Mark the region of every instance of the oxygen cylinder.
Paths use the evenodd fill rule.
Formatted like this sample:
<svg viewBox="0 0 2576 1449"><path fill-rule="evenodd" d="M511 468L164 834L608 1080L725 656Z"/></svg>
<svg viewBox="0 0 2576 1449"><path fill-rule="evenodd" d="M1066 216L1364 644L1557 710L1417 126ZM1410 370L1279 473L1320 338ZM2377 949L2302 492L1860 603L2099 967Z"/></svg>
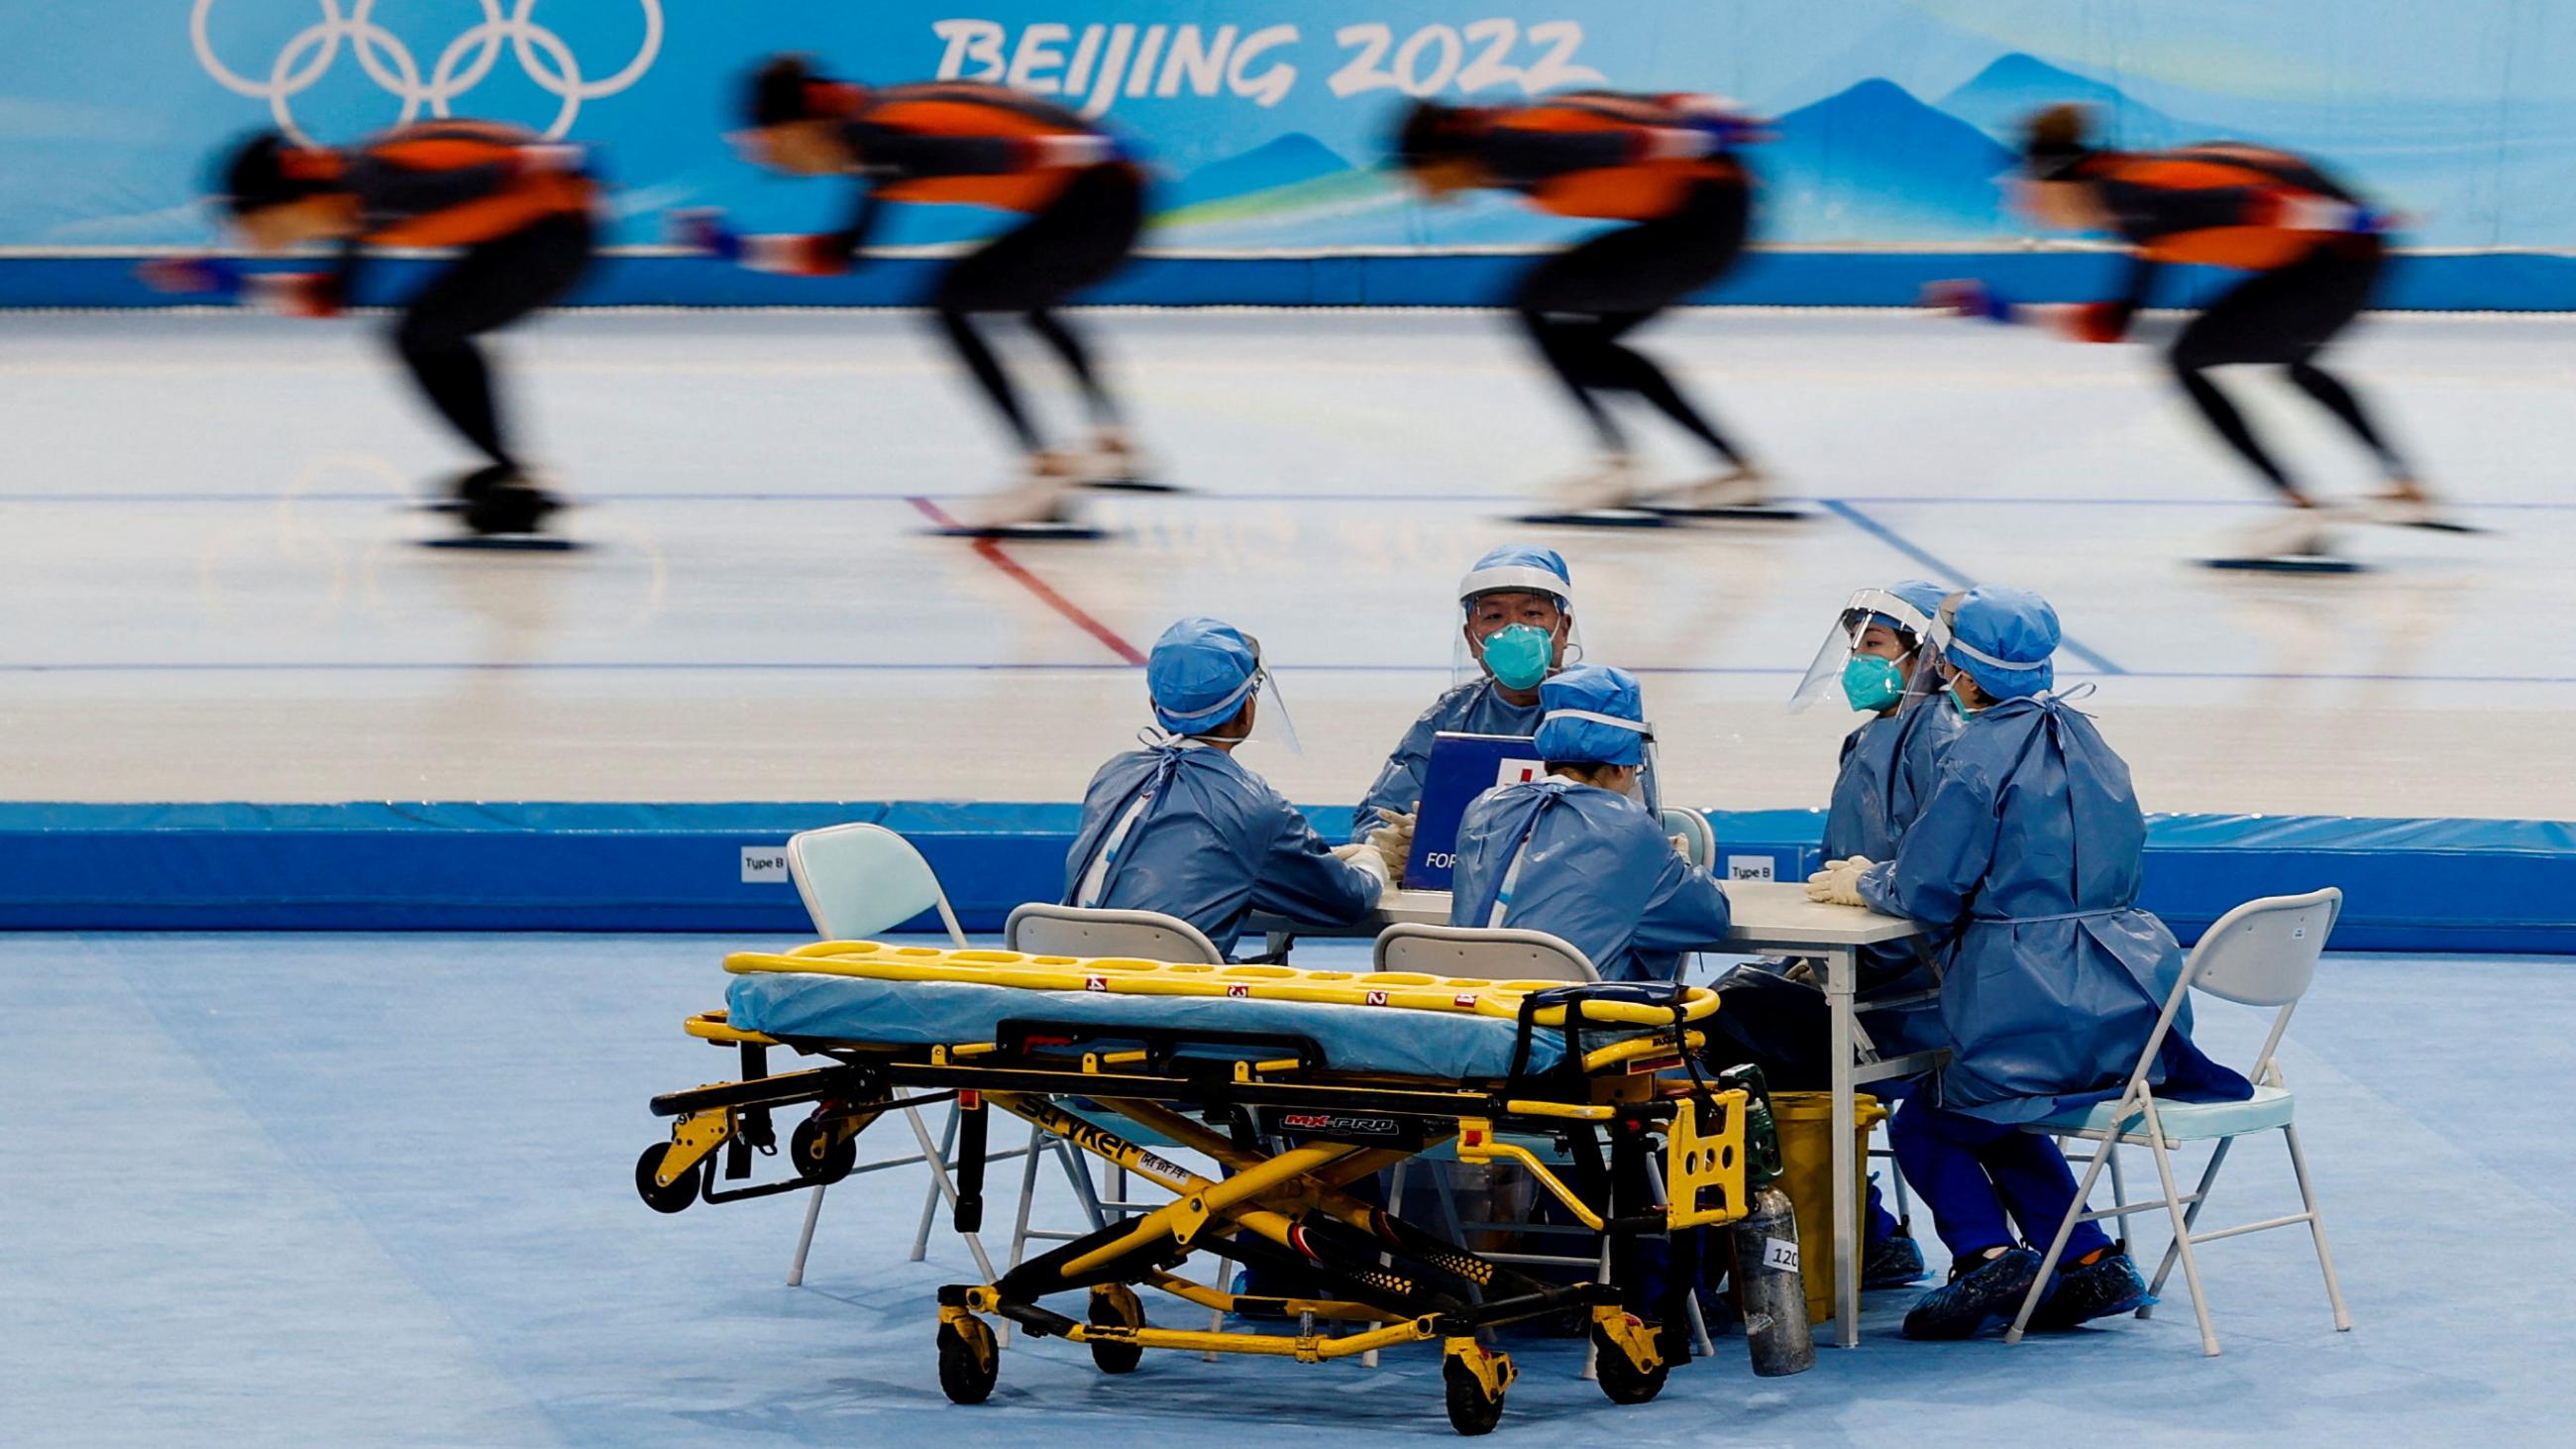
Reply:
<svg viewBox="0 0 2576 1449"><path fill-rule="evenodd" d="M1748 1214L1733 1224L1735 1248L1733 1275L1752 1367L1757 1376L1770 1377L1803 1373L1816 1364L1800 1259L1799 1239L1793 1203L1780 1184L1785 1173L1765 1083L1759 1069L1746 1064L1720 1074L1721 1085L1748 1091L1746 1131Z"/></svg>
<svg viewBox="0 0 2576 1449"><path fill-rule="evenodd" d="M1815 1365L1815 1352L1800 1264L1796 1219L1790 1197L1774 1183L1750 1190L1749 1213L1733 1225L1735 1248L1734 1273L1752 1369L1758 1376L1773 1377L1803 1373Z"/></svg>

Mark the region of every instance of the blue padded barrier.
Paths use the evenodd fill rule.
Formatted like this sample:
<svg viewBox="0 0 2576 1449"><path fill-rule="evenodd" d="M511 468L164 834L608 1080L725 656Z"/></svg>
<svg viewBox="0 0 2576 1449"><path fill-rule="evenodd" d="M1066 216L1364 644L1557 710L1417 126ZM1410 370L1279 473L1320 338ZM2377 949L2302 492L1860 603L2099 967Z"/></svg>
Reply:
<svg viewBox="0 0 2576 1449"><path fill-rule="evenodd" d="M1423 253L1215 257L1147 255L1082 300L1101 304L1301 306L1495 306L1538 255ZM1908 306L1931 280L1974 277L2026 303L2096 300L2118 291L2118 258L2082 252L1756 251L1728 278L1692 299L1698 303L1783 306ZM902 306L918 304L945 263L934 258L887 256L834 279L774 276L680 256L616 255L605 260L568 301L573 306ZM2463 254L2399 254L2375 303L2396 310L2576 311L2576 257L2500 251ZM144 308L191 304L147 289L132 275L136 257L0 258L0 307ZM411 294L442 262L388 257L369 265L359 302L380 304ZM2203 303L2235 274L2180 267L2158 287L2155 306Z"/></svg>
<svg viewBox="0 0 2576 1449"><path fill-rule="evenodd" d="M1078 811L1074 804L934 803L537 804L0 804L0 929L633 930L803 933L807 927L778 850L791 832L826 824L873 820L905 835L925 851L969 930L996 931L1014 904L1057 897ZM2341 885L2348 902L2333 944L2343 949L2433 952L2576 953L2576 823L2200 815L2151 818L2144 901L2187 941L2239 900ZM1796 881L1818 865L1821 811L1712 812L1722 867ZM1339 835L1348 807L1311 808L1328 837Z"/></svg>

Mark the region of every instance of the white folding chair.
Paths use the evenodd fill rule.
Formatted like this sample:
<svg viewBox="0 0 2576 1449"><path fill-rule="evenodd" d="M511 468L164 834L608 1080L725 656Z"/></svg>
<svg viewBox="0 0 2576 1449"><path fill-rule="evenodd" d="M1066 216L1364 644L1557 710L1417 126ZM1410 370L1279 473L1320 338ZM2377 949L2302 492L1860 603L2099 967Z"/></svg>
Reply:
<svg viewBox="0 0 2576 1449"><path fill-rule="evenodd" d="M1225 957L1202 931L1177 917L1153 911L1081 907L1031 902L1014 908L1005 924L1006 949L1033 954L1087 958L1120 957L1175 963L1226 964Z"/></svg>
<svg viewBox="0 0 2576 1449"><path fill-rule="evenodd" d="M1028 903L1014 908L1005 923L1005 948L1034 955L1086 958L1121 957L1154 961L1224 965L1226 958L1203 932L1177 917L1153 911L1080 907L1048 903ZM1031 1228L1030 1215L1038 1171L1036 1153L1046 1147L1054 1148L1095 1231L1112 1215L1122 1217L1161 1206L1127 1201L1124 1168L1113 1167L1109 1195L1101 1196L1078 1149L1033 1127L1030 1153L1024 1163L1020 1203L1010 1260L1017 1267L1030 1240L1070 1241L1084 1234ZM1130 1122L1116 1128L1121 1135L1136 1141L1140 1130Z"/></svg>
<svg viewBox="0 0 2576 1449"><path fill-rule="evenodd" d="M1574 982L1599 982L1597 970L1580 950L1560 938L1542 932L1505 927L1470 927L1401 923L1387 927L1374 939L1374 970L1485 980L1544 980Z"/></svg>
<svg viewBox="0 0 2576 1449"><path fill-rule="evenodd" d="M2338 1332L2351 1327L2294 1120L2294 1101L2278 1066L2277 1051L2294 1009L2308 987L2341 907L2342 892L2331 887L2305 895L2259 899L2240 904L2212 925L2189 956L2123 1093L2117 1099L2026 1124L2025 1131L2098 1142L2069 1213L2060 1224L2006 1340L2019 1342L2076 1223L2164 1209L2175 1234L2149 1289L2160 1292L2178 1259L2183 1268L2207 1356L2219 1354L2193 1247L2201 1243L2304 1223L2309 1227ZM2148 1088L2148 1076L2174 1020L2192 989L2238 1004L2279 1008L2250 1073L2255 1093L2249 1101L2205 1103L2158 1099ZM2236 1138L2277 1128L2283 1137L2302 1201L2302 1212L2210 1232L2194 1231L2216 1176ZM2117 1182L2117 1148L2142 1145L2152 1152L2164 1194L2161 1199L2125 1202ZM2183 1142L2214 1141L2211 1158L2192 1194L2178 1193L2170 1153ZM2089 1196L2107 1160L2115 1168L2115 1207L2106 1213L2089 1211ZM2135 1316L2149 1318L2152 1304Z"/></svg>
<svg viewBox="0 0 2576 1449"><path fill-rule="evenodd" d="M1481 980L1541 980L1590 983L1602 980L1586 954L1557 936L1530 930L1403 923L1388 927L1375 939L1373 970ZM1466 1222L1458 1210L1449 1176L1435 1171L1430 1178L1448 1228L1462 1240L1471 1231L1590 1233L1586 1228L1552 1224ZM1482 1254L1497 1261L1592 1268L1598 1282L1610 1282L1610 1248L1605 1236L1594 1256L1495 1251ZM1705 1357L1714 1351L1694 1293L1687 1304L1696 1353ZM1399 1205L1414 1159L1408 1158L1393 1169L1389 1202ZM1660 1203L1664 1190L1660 1170L1649 1163L1650 1183ZM1581 1377L1594 1378L1597 1349L1588 1347ZM1555 1143L1538 1139L1521 1144L1536 1152L1555 1153Z"/></svg>
<svg viewBox="0 0 2576 1449"><path fill-rule="evenodd" d="M1704 814L1696 810L1679 807L1665 807L1661 812L1661 824L1664 835L1683 837L1688 843L1688 860L1705 869L1714 869L1716 861L1716 841L1712 825Z"/></svg>
<svg viewBox="0 0 2576 1449"><path fill-rule="evenodd" d="M859 823L820 828L791 836L786 851L790 874L819 937L834 940L861 939L934 910L956 947L969 944L932 869L916 848L895 832L874 824ZM916 1153L856 1165L848 1176L924 1164L931 1176L910 1257L915 1262L925 1259L933 1222L943 1202L953 1208L957 1196L949 1162L959 1124L954 1107L942 1134L934 1140L917 1107L902 1109L919 1147ZM800 1285L827 1187L818 1184L812 1191L786 1279L788 1286ZM961 1234L987 1282L997 1277L977 1233ZM1015 1157L1019 1152L993 1153L994 1160Z"/></svg>

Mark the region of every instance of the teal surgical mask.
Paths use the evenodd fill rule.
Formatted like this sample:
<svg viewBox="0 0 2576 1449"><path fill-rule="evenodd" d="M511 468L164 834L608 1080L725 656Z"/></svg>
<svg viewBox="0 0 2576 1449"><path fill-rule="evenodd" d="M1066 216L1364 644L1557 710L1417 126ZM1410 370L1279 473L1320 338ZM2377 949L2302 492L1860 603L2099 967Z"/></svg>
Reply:
<svg viewBox="0 0 2576 1449"><path fill-rule="evenodd" d="M1903 697L1905 680L1896 660L1874 655L1855 654L1845 662L1841 685L1852 710L1873 713L1882 711Z"/></svg>
<svg viewBox="0 0 2576 1449"><path fill-rule="evenodd" d="M1966 705L1963 696L1954 688L1944 690L1945 696L1962 719L1971 718L1975 711Z"/></svg>
<svg viewBox="0 0 2576 1449"><path fill-rule="evenodd" d="M1482 657L1485 667L1499 684L1514 690L1533 689L1546 678L1553 661L1555 640L1550 631L1525 624L1510 624L1486 636L1482 643Z"/></svg>

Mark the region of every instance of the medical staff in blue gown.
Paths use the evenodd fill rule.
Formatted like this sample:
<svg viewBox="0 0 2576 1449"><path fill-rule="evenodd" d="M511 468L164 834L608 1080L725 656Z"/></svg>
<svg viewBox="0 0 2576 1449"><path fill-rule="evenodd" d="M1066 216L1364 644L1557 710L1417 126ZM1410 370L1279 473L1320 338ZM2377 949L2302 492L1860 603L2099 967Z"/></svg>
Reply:
<svg viewBox="0 0 2576 1449"><path fill-rule="evenodd" d="M1352 840L1364 840L1393 818L1402 845L1410 845L1411 824L1423 790L1425 768L1435 735L1441 732L1530 737L1540 722L1539 684L1554 671L1580 659L1582 647L1568 565L1555 550L1508 544L1484 554L1460 581L1458 596L1463 617L1456 657L1458 683L1435 700L1407 731L1363 797L1355 816ZM1652 805L1655 801L1650 767L1644 798Z"/></svg>
<svg viewBox="0 0 2576 1449"><path fill-rule="evenodd" d="M1165 734L1104 764L1088 788L1076 840L1066 860L1065 904L1155 911L1185 919L1230 955L1249 912L1258 909L1321 925L1351 925L1370 914L1389 878L1382 852L1364 843L1332 849L1288 800L1233 757L1238 746L1276 733L1293 748L1293 735L1254 640L1217 619L1187 618L1172 625L1155 644L1145 669L1153 713Z"/></svg>
<svg viewBox="0 0 2576 1449"><path fill-rule="evenodd" d="M2057 1147L2017 1125L2118 1095L2182 970L2181 950L2160 920L2136 907L2146 831L2127 768L2084 715L2051 691L2060 624L2047 602L2026 591L1987 585L1946 599L1933 624L1936 664L1965 723L1942 763L1937 783L1891 861L1839 860L1810 880L1810 895L1912 918L1946 934L1941 1020L1954 1056L1930 1087L1905 1101L1892 1128L1901 1166L1929 1206L1954 1259L1951 1283L1921 1299L1905 1321L1910 1338L1962 1338L2014 1313L2037 1273L2039 1255L2015 1243L2007 1212L2025 1240L2051 1236L2075 1195L2074 1179ZM2134 1309L2148 1300L2135 1266L2094 1224L2078 1224L2033 1326L2059 1327ZM2155 1075L2163 1095L2242 1100L2251 1085L2198 1052L2177 1019Z"/></svg>
<svg viewBox="0 0 2576 1449"><path fill-rule="evenodd" d="M1827 860L1863 856L1876 860L1893 859L1898 842L1932 792L1940 762L1964 722L1941 694L1923 646L1945 590L1924 580L1902 580L1883 591L1866 590L1847 606L1837 628L1850 642L1835 684L1838 696L1866 719L1843 739L1837 776L1831 793L1822 845ZM1902 974L1915 964L1910 949L1873 948L1863 952L1863 986L1876 986L1874 975Z"/></svg>
<svg viewBox="0 0 2576 1449"><path fill-rule="evenodd" d="M1633 797L1650 736L1636 679L1616 668L1577 665L1541 683L1536 749L1548 770L1539 780L1499 786L1472 800L1461 821L1452 903L1453 924L1531 929L1560 937L1581 950L1606 980L1670 980L1677 975L1682 953L1723 942L1730 922L1728 897L1709 872L1682 859L1652 813Z"/></svg>

